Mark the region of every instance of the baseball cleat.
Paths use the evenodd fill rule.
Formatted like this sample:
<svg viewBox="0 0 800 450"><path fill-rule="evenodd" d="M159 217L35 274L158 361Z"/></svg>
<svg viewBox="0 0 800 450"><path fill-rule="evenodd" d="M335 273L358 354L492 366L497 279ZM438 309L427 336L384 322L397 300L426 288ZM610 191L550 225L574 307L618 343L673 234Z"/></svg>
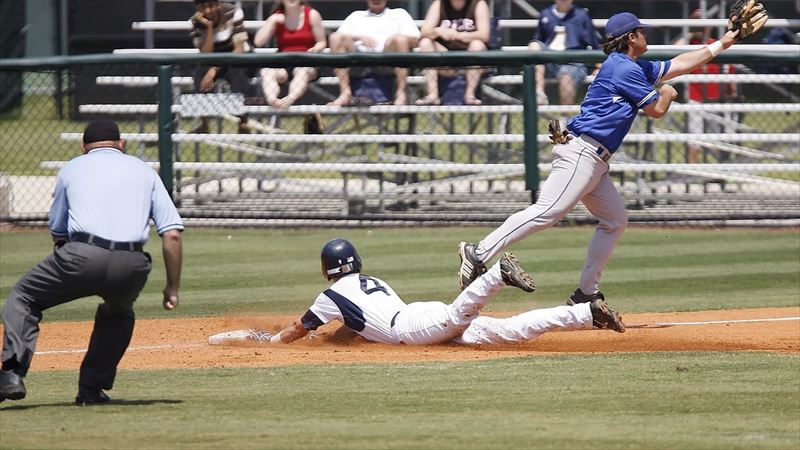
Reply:
<svg viewBox="0 0 800 450"><path fill-rule="evenodd" d="M608 306L608 305L603 299L598 299L591 302L590 305L593 321L593 327L601 329L610 329L620 333L625 333L625 326L622 320L622 316Z"/></svg>
<svg viewBox="0 0 800 450"><path fill-rule="evenodd" d="M574 293L570 295L569 299L567 301L567 306L573 306L579 303L588 303L597 300L605 300L604 295L600 292L588 295L584 293L579 287Z"/></svg>
<svg viewBox="0 0 800 450"><path fill-rule="evenodd" d="M475 254L475 244L471 244L466 242L461 242L459 245L459 256L461 261L459 273L459 280L461 289L463 290L477 278L486 271L485 265L479 260Z"/></svg>
<svg viewBox="0 0 800 450"><path fill-rule="evenodd" d="M234 342L247 342L245 341L262 342L269 341L273 334L265 330L255 329L243 329L241 330L235 330L216 334L209 337L207 342L211 345L217 345Z"/></svg>
<svg viewBox="0 0 800 450"><path fill-rule="evenodd" d="M519 260L511 253L507 252L503 254L500 260L500 267L502 278L506 285L513 286L521 289L526 292L534 292L535 288L534 282L531 276L519 265Z"/></svg>

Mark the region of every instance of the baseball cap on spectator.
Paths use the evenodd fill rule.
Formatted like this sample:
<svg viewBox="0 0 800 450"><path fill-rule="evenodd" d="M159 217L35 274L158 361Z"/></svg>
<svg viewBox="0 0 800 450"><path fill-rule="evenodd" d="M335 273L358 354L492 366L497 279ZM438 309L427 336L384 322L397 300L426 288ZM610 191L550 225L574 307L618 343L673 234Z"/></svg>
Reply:
<svg viewBox="0 0 800 450"><path fill-rule="evenodd" d="M83 143L88 144L101 141L116 141L120 140L120 132L117 124L111 120L105 119L99 119L90 123L86 128L83 134Z"/></svg>
<svg viewBox="0 0 800 450"><path fill-rule="evenodd" d="M641 23L639 19L633 14L629 12L622 12L614 15L608 19L605 30L606 38L611 39L622 36L637 28L650 28L652 25Z"/></svg>

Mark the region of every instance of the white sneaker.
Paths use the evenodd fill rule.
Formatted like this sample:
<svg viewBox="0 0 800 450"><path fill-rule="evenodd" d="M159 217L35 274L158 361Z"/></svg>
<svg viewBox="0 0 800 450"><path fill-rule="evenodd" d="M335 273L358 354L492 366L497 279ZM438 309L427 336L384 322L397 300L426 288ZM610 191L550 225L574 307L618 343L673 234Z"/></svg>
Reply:
<svg viewBox="0 0 800 450"><path fill-rule="evenodd" d="M217 345L234 342L242 342L247 341L262 342L269 341L273 334L265 330L253 329L243 329L241 330L235 330L216 334L209 337L207 342L211 345Z"/></svg>

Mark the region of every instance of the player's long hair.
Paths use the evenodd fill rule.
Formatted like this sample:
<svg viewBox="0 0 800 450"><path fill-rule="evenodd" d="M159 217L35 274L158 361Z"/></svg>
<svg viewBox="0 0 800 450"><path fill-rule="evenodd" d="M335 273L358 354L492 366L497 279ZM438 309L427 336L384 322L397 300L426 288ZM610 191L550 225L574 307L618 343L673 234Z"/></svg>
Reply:
<svg viewBox="0 0 800 450"><path fill-rule="evenodd" d="M271 14L273 14L277 12L283 12L285 8L282 0L277 0L272 10ZM308 6L308 2L305 0L300 0L301 7L302 6ZM301 12L302 14L302 10L301 8Z"/></svg>
<svg viewBox="0 0 800 450"><path fill-rule="evenodd" d="M603 52L608 55L609 54L616 51L622 53L626 53L628 49L628 36L632 33L637 33L638 28L633 30L618 37L606 40L602 45Z"/></svg>

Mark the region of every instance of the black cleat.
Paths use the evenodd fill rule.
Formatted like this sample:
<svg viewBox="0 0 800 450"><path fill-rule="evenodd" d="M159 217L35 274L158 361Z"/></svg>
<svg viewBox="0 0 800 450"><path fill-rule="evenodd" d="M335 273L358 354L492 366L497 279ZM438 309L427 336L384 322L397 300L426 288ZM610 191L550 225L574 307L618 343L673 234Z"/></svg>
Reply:
<svg viewBox="0 0 800 450"><path fill-rule="evenodd" d="M95 390L80 390L75 400L76 405L83 406L102 404L110 403L110 397L101 389Z"/></svg>
<svg viewBox="0 0 800 450"><path fill-rule="evenodd" d="M500 260L500 266L502 278L506 285L513 286L521 289L526 292L534 292L535 288L534 282L531 276L519 265L519 260L511 253L505 252Z"/></svg>
<svg viewBox="0 0 800 450"><path fill-rule="evenodd" d="M579 287L574 293L570 295L569 299L567 301L567 306L573 306L579 303L587 303L592 302L596 300L603 300L605 299L604 295L600 292L588 295L584 293Z"/></svg>
<svg viewBox="0 0 800 450"><path fill-rule="evenodd" d="M12 370L0 370L0 402L7 399L10 400L18 400L23 399L26 395L26 389L22 377Z"/></svg>
<svg viewBox="0 0 800 450"><path fill-rule="evenodd" d="M485 265L479 260L475 254L475 244L471 244L466 242L461 242L459 245L459 256L461 261L459 273L459 281L461 289L463 290L482 274L486 272Z"/></svg>
<svg viewBox="0 0 800 450"><path fill-rule="evenodd" d="M622 316L608 306L608 304L602 299L598 299L591 302L590 306L593 320L593 327L601 329L609 329L621 333L625 333L625 326L622 320Z"/></svg>

